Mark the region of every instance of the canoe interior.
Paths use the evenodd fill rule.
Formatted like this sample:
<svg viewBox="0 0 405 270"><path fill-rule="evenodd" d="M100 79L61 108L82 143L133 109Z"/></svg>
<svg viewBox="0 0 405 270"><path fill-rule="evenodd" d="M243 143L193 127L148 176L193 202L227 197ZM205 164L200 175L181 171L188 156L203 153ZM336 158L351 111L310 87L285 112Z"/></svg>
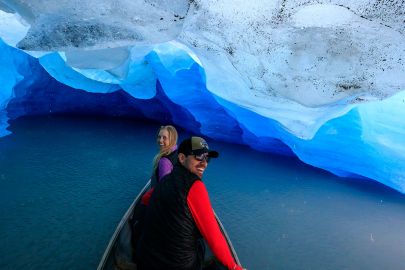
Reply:
<svg viewBox="0 0 405 270"><path fill-rule="evenodd" d="M134 250L132 242L133 229L133 217L139 207L140 199L145 192L150 188L150 180L148 182L131 205L118 225L105 251L97 269L100 270L136 270L137 268L134 259ZM204 270L219 270L226 269L222 264L218 262L204 241L206 247L206 251L204 265ZM239 263L239 260L233 247L222 225L217 216L216 217L219 225L230 247L236 262Z"/></svg>

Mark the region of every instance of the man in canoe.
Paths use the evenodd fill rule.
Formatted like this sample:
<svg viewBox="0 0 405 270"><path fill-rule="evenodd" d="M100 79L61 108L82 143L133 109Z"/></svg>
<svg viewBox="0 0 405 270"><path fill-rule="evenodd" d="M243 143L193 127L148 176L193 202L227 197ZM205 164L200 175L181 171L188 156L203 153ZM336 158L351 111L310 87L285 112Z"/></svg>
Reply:
<svg viewBox="0 0 405 270"><path fill-rule="evenodd" d="M235 262L230 249L219 227L214 214L205 185L201 180L211 158L218 158L218 152L210 150L205 140L200 137L192 137L183 141L178 148L178 161L169 175L165 176L162 182L157 185L150 199L145 219L143 234L137 246L138 270L193 270L202 269L202 263L204 259L204 247L201 242L202 236L216 257L227 269L238 270L243 268Z"/></svg>

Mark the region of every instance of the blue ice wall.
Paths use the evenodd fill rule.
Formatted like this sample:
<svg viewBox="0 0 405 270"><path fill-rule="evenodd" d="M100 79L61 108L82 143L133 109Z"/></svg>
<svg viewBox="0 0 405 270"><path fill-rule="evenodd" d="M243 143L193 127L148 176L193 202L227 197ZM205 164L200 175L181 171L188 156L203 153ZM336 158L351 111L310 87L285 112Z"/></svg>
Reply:
<svg viewBox="0 0 405 270"><path fill-rule="evenodd" d="M110 115L151 119L164 123L172 123L197 134L201 134L218 140L247 145L257 150L289 155L295 155L304 162L329 171L340 176L354 176L372 178L405 194L405 182L403 169L405 164L405 91L401 92L385 100L359 104L350 106L348 113L325 122L311 139L303 139L296 136L274 119L268 118L215 95L206 88L205 70L196 60L185 51L168 46L163 46L150 50L141 57L134 57L137 48L130 49L130 56L123 77L112 76L104 70L82 70L73 68L66 64L62 53L50 53L38 58L33 57L18 49L9 46L0 40L0 72L1 76L0 107L0 135L7 135L7 120L26 115L34 115L56 113Z"/></svg>

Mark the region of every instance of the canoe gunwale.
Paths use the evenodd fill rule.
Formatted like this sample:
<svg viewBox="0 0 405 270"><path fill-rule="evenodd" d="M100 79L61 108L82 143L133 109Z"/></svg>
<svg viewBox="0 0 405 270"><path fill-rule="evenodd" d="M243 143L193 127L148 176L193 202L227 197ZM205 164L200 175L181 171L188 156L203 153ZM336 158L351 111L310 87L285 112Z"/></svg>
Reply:
<svg viewBox="0 0 405 270"><path fill-rule="evenodd" d="M231 253L235 261L238 265L241 265L240 261L237 255L236 251L233 246L232 242L231 242L229 237L222 223L218 217L215 211L214 210L214 214L218 224L220 228L231 251Z"/></svg>
<svg viewBox="0 0 405 270"><path fill-rule="evenodd" d="M98 266L97 270L103 270L106 263L107 259L110 255L110 254L113 250L113 247L125 224L133 213L133 211L136 205L141 198L141 197L144 193L149 187L151 183L151 180L148 180L148 181L141 191L137 196L128 209L117 226L115 231L109 242L109 243Z"/></svg>

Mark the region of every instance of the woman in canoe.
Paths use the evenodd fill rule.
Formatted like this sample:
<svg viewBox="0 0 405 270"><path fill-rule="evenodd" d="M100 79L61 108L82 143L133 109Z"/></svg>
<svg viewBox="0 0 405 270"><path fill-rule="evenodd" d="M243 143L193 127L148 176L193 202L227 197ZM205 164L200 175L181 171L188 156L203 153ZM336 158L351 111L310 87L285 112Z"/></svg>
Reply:
<svg viewBox="0 0 405 270"><path fill-rule="evenodd" d="M153 172L151 178L151 189L147 192L146 192L142 198L142 204L147 205L155 187L161 181L163 177L167 175L173 170L173 166L177 161L177 143L178 135L177 131L174 126L169 125L161 126L157 134L156 142L159 147L159 151L156 155L153 160Z"/></svg>
<svg viewBox="0 0 405 270"><path fill-rule="evenodd" d="M153 160L153 173L151 179L152 188L155 187L158 182L160 182L163 177L171 172L174 164L177 160L177 143L178 135L175 127L169 125L161 126L158 132L157 137L157 143L159 147L159 151L156 155Z"/></svg>

